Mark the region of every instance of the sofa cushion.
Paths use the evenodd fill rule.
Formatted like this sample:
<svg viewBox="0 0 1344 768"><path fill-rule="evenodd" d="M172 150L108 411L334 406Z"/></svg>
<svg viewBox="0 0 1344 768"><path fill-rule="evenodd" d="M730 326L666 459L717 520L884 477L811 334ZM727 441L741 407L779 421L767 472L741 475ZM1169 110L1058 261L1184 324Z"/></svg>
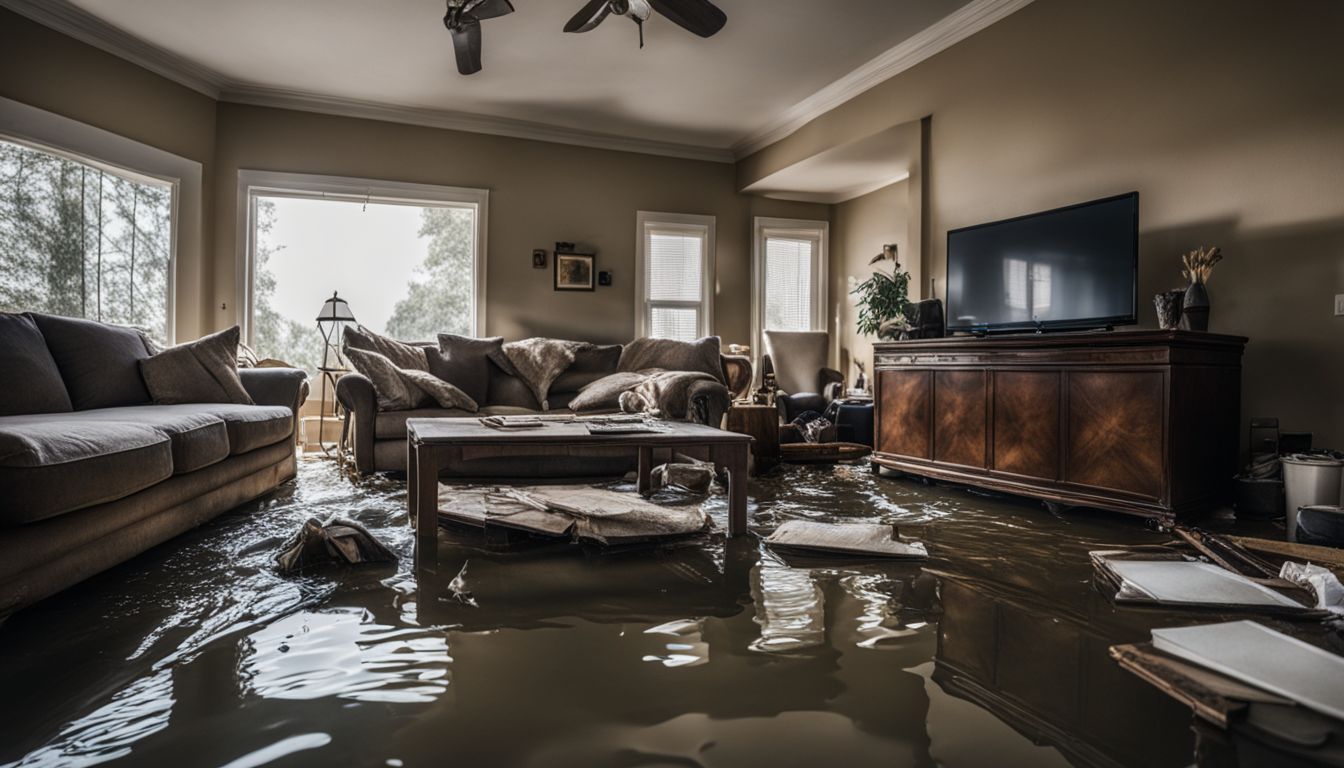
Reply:
<svg viewBox="0 0 1344 768"><path fill-rule="evenodd" d="M0 399L0 416L71 411L72 405L58 368L36 323L29 315L0 313L0 392L5 393Z"/></svg>
<svg viewBox="0 0 1344 768"><path fill-rule="evenodd" d="M477 403L482 405L488 402L490 378L496 370L515 373L510 362L504 353L502 337L474 338L445 333L438 335L439 349L437 354L429 354L429 370L439 378L454 384Z"/></svg>
<svg viewBox="0 0 1344 768"><path fill-rule="evenodd" d="M618 372L598 379L585 386L567 405L576 412L585 412L603 410L618 410L620 406L619 399L622 394L639 386L649 377L645 374L632 372Z"/></svg>
<svg viewBox="0 0 1344 768"><path fill-rule="evenodd" d="M149 404L151 399L140 372L139 361L149 357L150 353L139 331L132 328L110 325L88 320L36 313L31 313L60 372L74 410L79 410Z"/></svg>
<svg viewBox="0 0 1344 768"><path fill-rule="evenodd" d="M237 363L240 329L237 325L226 330L206 336L193 342L173 347L140 361L140 370L148 390L155 404L207 403L227 403L254 404L239 378Z"/></svg>
<svg viewBox="0 0 1344 768"><path fill-rule="evenodd" d="M293 436L294 414L288 407L229 404L195 404L190 407L200 412L216 416L224 421L228 433L230 455L238 455L283 441Z"/></svg>
<svg viewBox="0 0 1344 768"><path fill-rule="evenodd" d="M119 499L149 487L170 477L173 471L171 441L164 431L148 425L92 419L54 418L49 415L0 416L0 525L15 525L37 521L74 510Z"/></svg>
<svg viewBox="0 0 1344 768"><path fill-rule="evenodd" d="M379 354L391 361L397 368L428 371L427 349L417 344L408 344L374 332L362 326L358 327L346 326L343 333L343 339L346 350L355 349Z"/></svg>
<svg viewBox="0 0 1344 768"><path fill-rule="evenodd" d="M686 342L668 339L643 338L632 341L623 348L618 367L621 372L660 370L706 373L724 382L719 337L710 335L692 342Z"/></svg>
<svg viewBox="0 0 1344 768"><path fill-rule="evenodd" d="M529 386L520 378L491 365L488 394L486 401L489 406L506 406L541 411L542 407Z"/></svg>
<svg viewBox="0 0 1344 768"><path fill-rule="evenodd" d="M186 474L222 461L229 456L229 440L226 425L220 417L200 411L195 405L146 405L93 410L50 415L46 418L56 422L63 422L77 429L90 422L105 424L142 425L156 429L170 439L174 475Z"/></svg>

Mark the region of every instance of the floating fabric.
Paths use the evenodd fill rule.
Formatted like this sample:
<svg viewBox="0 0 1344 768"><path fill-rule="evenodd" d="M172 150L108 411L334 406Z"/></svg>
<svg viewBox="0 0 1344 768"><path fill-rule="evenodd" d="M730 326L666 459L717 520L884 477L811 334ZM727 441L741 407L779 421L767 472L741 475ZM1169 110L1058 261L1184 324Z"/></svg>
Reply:
<svg viewBox="0 0 1344 768"><path fill-rule="evenodd" d="M334 517L323 523L311 517L282 547L275 559L281 573L291 573L309 567L337 562L349 564L397 562L397 557L361 525L350 520Z"/></svg>

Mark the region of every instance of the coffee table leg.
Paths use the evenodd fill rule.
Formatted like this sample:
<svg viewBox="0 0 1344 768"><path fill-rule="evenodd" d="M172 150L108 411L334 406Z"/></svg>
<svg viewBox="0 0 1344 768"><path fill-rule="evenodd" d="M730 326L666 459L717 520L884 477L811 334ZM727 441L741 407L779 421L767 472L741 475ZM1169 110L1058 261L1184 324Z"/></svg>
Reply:
<svg viewBox="0 0 1344 768"><path fill-rule="evenodd" d="M653 457L653 447L638 447L637 485L638 491L643 497L653 493L651 476Z"/></svg>
<svg viewBox="0 0 1344 768"><path fill-rule="evenodd" d="M406 462L409 524L413 530L417 527L418 495L418 481L417 476L418 452L417 448L418 443L411 437L407 442L407 458Z"/></svg>
<svg viewBox="0 0 1344 768"><path fill-rule="evenodd" d="M716 446L711 454L715 463L721 465L727 470L728 478L729 518L728 533L729 537L747 534L748 481L748 460L749 450L747 444L734 444L725 446Z"/></svg>
<svg viewBox="0 0 1344 768"><path fill-rule="evenodd" d="M424 564L433 564L437 562L437 525L439 449L429 446L421 445L417 451L416 472L416 505L414 512L417 519L417 559Z"/></svg>

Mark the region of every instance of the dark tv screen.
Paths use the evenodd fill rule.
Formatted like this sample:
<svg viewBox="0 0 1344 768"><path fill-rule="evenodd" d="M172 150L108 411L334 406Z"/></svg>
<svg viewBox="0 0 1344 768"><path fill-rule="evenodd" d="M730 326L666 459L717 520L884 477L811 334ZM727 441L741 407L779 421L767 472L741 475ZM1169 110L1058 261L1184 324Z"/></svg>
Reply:
<svg viewBox="0 0 1344 768"><path fill-rule="evenodd" d="M1138 192L948 232L947 325L950 331L1004 331L1057 328L1091 328L1136 323L1136 288L1138 213Z"/></svg>

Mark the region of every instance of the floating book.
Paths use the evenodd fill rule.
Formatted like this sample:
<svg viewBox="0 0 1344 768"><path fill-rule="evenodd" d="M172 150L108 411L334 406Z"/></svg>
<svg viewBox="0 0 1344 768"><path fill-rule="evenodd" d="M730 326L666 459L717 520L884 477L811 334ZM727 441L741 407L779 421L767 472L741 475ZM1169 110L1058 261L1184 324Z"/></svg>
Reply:
<svg viewBox="0 0 1344 768"><path fill-rule="evenodd" d="M1102 558L1104 565L1116 578L1119 584L1116 596L1117 601L1153 601L1169 604L1234 606L1259 606L1294 609L1306 609L1302 604L1241 575L1212 564L1198 561L1162 560L1129 560Z"/></svg>
<svg viewBox="0 0 1344 768"><path fill-rule="evenodd" d="M840 554L922 559L929 556L923 542L914 541L906 542L899 539L895 527L890 525L861 523L835 524L801 520L791 520L782 524L764 541L771 546L791 550L836 553Z"/></svg>
<svg viewBox="0 0 1344 768"><path fill-rule="evenodd" d="M1251 621L1237 621L1219 624L1152 630L1153 645L1156 649L1251 685L1293 700L1314 711L1339 719L1344 720L1344 658Z"/></svg>

